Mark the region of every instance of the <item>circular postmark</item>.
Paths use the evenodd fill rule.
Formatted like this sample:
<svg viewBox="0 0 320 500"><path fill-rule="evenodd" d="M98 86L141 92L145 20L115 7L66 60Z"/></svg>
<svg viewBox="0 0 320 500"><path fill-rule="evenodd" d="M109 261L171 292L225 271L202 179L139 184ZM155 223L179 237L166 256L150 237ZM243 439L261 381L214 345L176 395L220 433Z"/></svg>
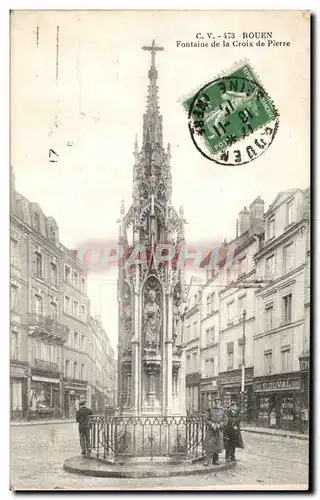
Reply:
<svg viewBox="0 0 320 500"><path fill-rule="evenodd" d="M273 141L277 132L279 124L279 115L273 103L257 79L249 65L247 64L230 75L218 78L205 85L192 97L185 101L184 105L188 112L188 124L191 137L195 146L204 157L221 165L230 166L243 165L250 162L259 157L269 148Z"/></svg>

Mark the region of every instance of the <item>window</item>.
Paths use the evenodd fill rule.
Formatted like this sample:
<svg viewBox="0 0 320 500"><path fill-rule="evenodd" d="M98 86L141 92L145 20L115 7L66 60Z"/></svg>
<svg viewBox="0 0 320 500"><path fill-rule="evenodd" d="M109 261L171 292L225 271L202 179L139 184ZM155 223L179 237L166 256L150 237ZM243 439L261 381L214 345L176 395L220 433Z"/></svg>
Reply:
<svg viewBox="0 0 320 500"><path fill-rule="evenodd" d="M85 380L85 365L83 364L81 364L81 377L80 375L81 380Z"/></svg>
<svg viewBox="0 0 320 500"><path fill-rule="evenodd" d="M293 243L290 244L285 246L283 251L284 261L284 272L287 272L294 268L294 251L293 253L294 248Z"/></svg>
<svg viewBox="0 0 320 500"><path fill-rule="evenodd" d="M64 309L65 313L70 314L70 297L66 296L64 298Z"/></svg>
<svg viewBox="0 0 320 500"><path fill-rule="evenodd" d="M210 358L209 363L210 368L209 369L209 376L212 376L210 377L214 376L214 358Z"/></svg>
<svg viewBox="0 0 320 500"><path fill-rule="evenodd" d="M69 360L65 360L65 375L67 378L70 377L70 362Z"/></svg>
<svg viewBox="0 0 320 500"><path fill-rule="evenodd" d="M214 310L214 293L212 293L208 295L206 300L207 302L207 314L209 314L213 312Z"/></svg>
<svg viewBox="0 0 320 500"><path fill-rule="evenodd" d="M10 240L10 251L11 263L14 265L18 265L18 256L19 258L18 249L18 241L12 238Z"/></svg>
<svg viewBox="0 0 320 500"><path fill-rule="evenodd" d="M78 343L79 341L79 337L78 332L75 331L74 334L74 348L78 348L79 347Z"/></svg>
<svg viewBox="0 0 320 500"><path fill-rule="evenodd" d="M245 305L245 301L246 295L243 295L238 298L238 302L239 318L242 319L242 313L245 309L246 303Z"/></svg>
<svg viewBox="0 0 320 500"><path fill-rule="evenodd" d="M85 279L83 278L81 278L81 283L80 287L82 292L85 293L86 286L85 281Z"/></svg>
<svg viewBox="0 0 320 500"><path fill-rule="evenodd" d="M56 322L57 320L57 304L55 302L51 302L50 305L50 314L51 318L53 318Z"/></svg>
<svg viewBox="0 0 320 500"><path fill-rule="evenodd" d="M40 217L38 213L36 212L34 215L35 224L35 228L37 232L40 232Z"/></svg>
<svg viewBox="0 0 320 500"><path fill-rule="evenodd" d="M295 210L294 204L294 200L293 199L287 202L287 225L289 225L293 223L295 219L294 209Z"/></svg>
<svg viewBox="0 0 320 500"><path fill-rule="evenodd" d="M38 278L42 278L42 257L41 253L37 252L35 252L35 271L36 275Z"/></svg>
<svg viewBox="0 0 320 500"><path fill-rule="evenodd" d="M264 352L264 370L265 374L271 374L272 370L272 351L270 350Z"/></svg>
<svg viewBox="0 0 320 500"><path fill-rule="evenodd" d="M215 339L215 328L214 326L212 327L207 329L206 332L206 346L207 346L213 343Z"/></svg>
<svg viewBox="0 0 320 500"><path fill-rule="evenodd" d="M193 325L193 338L196 338L197 336L197 322L194 322Z"/></svg>
<svg viewBox="0 0 320 500"><path fill-rule="evenodd" d="M70 268L69 266L65 266L65 280L66 282L70 282Z"/></svg>
<svg viewBox="0 0 320 500"><path fill-rule="evenodd" d="M192 354L192 372L196 372L198 367L197 366L197 351L194 351Z"/></svg>
<svg viewBox="0 0 320 500"><path fill-rule="evenodd" d="M274 277L275 273L275 259L274 255L273 255L266 259L266 276L267 280L268 278L272 279Z"/></svg>
<svg viewBox="0 0 320 500"><path fill-rule="evenodd" d="M268 303L270 304L266 304L265 309L265 331L269 331L272 330L273 326L273 303Z"/></svg>
<svg viewBox="0 0 320 500"><path fill-rule="evenodd" d="M50 227L50 237L51 241L55 242L56 238L56 233L55 229L51 226Z"/></svg>
<svg viewBox="0 0 320 500"><path fill-rule="evenodd" d="M11 359L18 359L19 357L19 345L18 340L19 342L18 333L19 332L13 331L11 333Z"/></svg>
<svg viewBox="0 0 320 500"><path fill-rule="evenodd" d="M37 341L35 341L35 358L37 359L41 359L41 342Z"/></svg>
<svg viewBox="0 0 320 500"><path fill-rule="evenodd" d="M35 311L37 316L42 315L43 309L43 304L42 297L38 295L35 295Z"/></svg>
<svg viewBox="0 0 320 500"><path fill-rule="evenodd" d="M233 359L234 347L233 342L229 342L228 344L227 342L227 370L229 370L233 369Z"/></svg>
<svg viewBox="0 0 320 500"><path fill-rule="evenodd" d="M78 318L79 316L79 307L78 307L79 305L77 301L74 301L73 313L74 317Z"/></svg>
<svg viewBox="0 0 320 500"><path fill-rule="evenodd" d="M76 379L78 378L78 363L76 362L74 362L73 371L73 378Z"/></svg>
<svg viewBox="0 0 320 500"><path fill-rule="evenodd" d="M86 311L85 306L81 305L81 321L85 322L86 320Z"/></svg>
<svg viewBox="0 0 320 500"><path fill-rule="evenodd" d="M290 346L281 349L281 371L288 371L290 368Z"/></svg>
<svg viewBox="0 0 320 500"><path fill-rule="evenodd" d="M12 284L10 287L10 302L11 310L16 310L18 305L18 286Z"/></svg>
<svg viewBox="0 0 320 500"><path fill-rule="evenodd" d="M268 239L275 237L275 218L270 218L268 221Z"/></svg>
<svg viewBox="0 0 320 500"><path fill-rule="evenodd" d="M81 335L81 342L80 347L83 351L85 347L85 335Z"/></svg>
<svg viewBox="0 0 320 500"><path fill-rule="evenodd" d="M74 272L73 275L73 284L77 289L79 285L79 277L77 272Z"/></svg>
<svg viewBox="0 0 320 500"><path fill-rule="evenodd" d="M22 384L20 381L12 380L11 384L12 389L11 398L12 411L21 411L22 409Z"/></svg>
<svg viewBox="0 0 320 500"><path fill-rule="evenodd" d="M247 271L247 258L245 255L239 262L239 271L240 275L245 274Z"/></svg>
<svg viewBox="0 0 320 500"><path fill-rule="evenodd" d="M227 304L227 317L228 325L233 324L233 302Z"/></svg>
<svg viewBox="0 0 320 500"><path fill-rule="evenodd" d="M207 309L207 314L210 314L211 310L211 295L208 295L206 299Z"/></svg>
<svg viewBox="0 0 320 500"><path fill-rule="evenodd" d="M210 363L209 359L206 359L205 362L205 377L209 377L210 367Z"/></svg>
<svg viewBox="0 0 320 500"><path fill-rule="evenodd" d="M282 298L282 321L284 324L289 323L291 323L292 319L292 294L288 294Z"/></svg>
<svg viewBox="0 0 320 500"><path fill-rule="evenodd" d="M52 263L51 262L50 269L50 276L51 284L55 286L57 286L57 268L56 264Z"/></svg>

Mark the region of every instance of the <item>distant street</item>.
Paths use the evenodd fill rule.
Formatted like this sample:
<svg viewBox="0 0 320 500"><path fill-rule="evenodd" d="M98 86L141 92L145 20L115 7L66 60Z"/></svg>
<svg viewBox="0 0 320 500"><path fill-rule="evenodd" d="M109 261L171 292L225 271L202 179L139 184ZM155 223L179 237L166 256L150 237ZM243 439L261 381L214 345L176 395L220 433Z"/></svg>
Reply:
<svg viewBox="0 0 320 500"><path fill-rule="evenodd" d="M301 489L307 485L308 475L308 441L253 434L244 432L245 450L237 450L238 463L236 469L211 475L162 478L138 479L121 479L88 477L69 474L63 471L63 463L66 458L79 454L77 424L68 423L55 425L11 426L11 489L111 489L115 490L134 489L207 489L232 486L233 489L249 486L268 489L272 485L276 486L295 485Z"/></svg>

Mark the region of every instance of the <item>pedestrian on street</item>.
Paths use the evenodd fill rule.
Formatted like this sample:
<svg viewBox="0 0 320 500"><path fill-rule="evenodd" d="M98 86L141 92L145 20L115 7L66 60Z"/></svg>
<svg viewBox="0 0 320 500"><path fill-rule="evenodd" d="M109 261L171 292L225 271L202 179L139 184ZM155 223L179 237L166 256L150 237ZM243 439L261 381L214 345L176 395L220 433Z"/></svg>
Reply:
<svg viewBox="0 0 320 500"><path fill-rule="evenodd" d="M224 444L226 451L225 457L227 462L236 462L235 453L235 449L244 447L240 428L240 424L241 420L240 415L240 411L237 406L236 402L232 402L230 408L227 412L227 422L224 429Z"/></svg>
<svg viewBox="0 0 320 500"><path fill-rule="evenodd" d="M79 435L81 450L82 450L81 454L86 455L91 455L90 438L90 430L91 426L90 421L90 416L93 415L92 410L88 408L85 400L79 401L79 409L76 414L76 420L79 424Z"/></svg>
<svg viewBox="0 0 320 500"><path fill-rule="evenodd" d="M223 450L223 429L225 422L225 412L224 408L220 404L220 399L216 398L212 407L208 409L207 414L205 418L206 430L206 434L205 439L203 443L204 457L204 465L207 466L209 465L210 458L212 458L212 463L216 466L219 462L219 455Z"/></svg>

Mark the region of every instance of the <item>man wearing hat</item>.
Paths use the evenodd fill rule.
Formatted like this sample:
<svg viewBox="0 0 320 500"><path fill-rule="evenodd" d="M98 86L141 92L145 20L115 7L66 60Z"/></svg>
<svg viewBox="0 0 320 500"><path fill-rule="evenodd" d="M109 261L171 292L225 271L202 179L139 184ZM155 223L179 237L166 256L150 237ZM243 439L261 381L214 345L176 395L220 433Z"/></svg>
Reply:
<svg viewBox="0 0 320 500"><path fill-rule="evenodd" d="M205 419L206 425L206 432L205 439L203 443L204 459L204 465L209 465L210 457L213 464L217 465L219 460L219 453L221 453L223 449L223 429L225 422L225 412L224 408L220 404L220 398L215 398L213 407L209 409L207 415Z"/></svg>
<svg viewBox="0 0 320 500"><path fill-rule="evenodd" d="M235 454L235 448L244 448L240 427L240 412L237 406L237 402L232 402L229 409L227 411L227 423L224 429L224 443L226 451L226 461L228 462L232 461L232 462L236 461Z"/></svg>
<svg viewBox="0 0 320 500"><path fill-rule="evenodd" d="M76 420L79 424L79 434L81 450L83 455L91 455L90 438L90 416L93 415L92 410L88 408L84 399L79 400L79 409L76 413Z"/></svg>

